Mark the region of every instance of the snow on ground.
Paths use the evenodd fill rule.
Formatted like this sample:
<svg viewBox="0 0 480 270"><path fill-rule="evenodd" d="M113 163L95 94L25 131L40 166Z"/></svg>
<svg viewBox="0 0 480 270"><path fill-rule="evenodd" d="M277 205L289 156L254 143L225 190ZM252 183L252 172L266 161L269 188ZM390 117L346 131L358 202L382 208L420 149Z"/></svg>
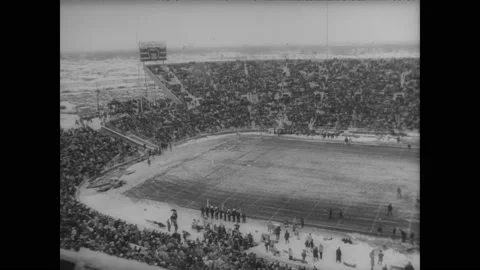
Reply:
<svg viewBox="0 0 480 270"><path fill-rule="evenodd" d="M63 129L68 130L68 129L80 127L80 125L76 125L75 121L80 119L81 118L77 115L73 114L60 114L60 125ZM101 120L98 118L94 118L93 117L92 122L87 123L92 129L96 130L100 130L101 128Z"/></svg>
<svg viewBox="0 0 480 270"><path fill-rule="evenodd" d="M61 107L62 106L65 106L66 108L62 110L61 111L61 112L66 113L74 113L75 111L75 107L77 106L73 104L68 102L60 102Z"/></svg>
<svg viewBox="0 0 480 270"><path fill-rule="evenodd" d="M142 228L159 229L157 225L150 223L146 219L166 223L171 213L170 209L177 209L178 217L179 231L185 230L191 233L190 239L203 238L202 234L191 230L192 219L200 219L200 211L178 207L172 204L148 200L134 200L121 194L133 187L142 183L147 179L183 162L183 159L197 155L217 144L219 140L225 139L236 134L228 134L218 136L211 136L187 142L173 148L173 152L168 151L152 160L151 167L145 161L132 165L127 169L136 171L129 175L125 175L121 178L128 183L121 188L108 191L104 193L99 193L92 189L81 188L79 197L80 201L102 213L137 224ZM313 228L305 228L300 231L300 241L294 238L292 231L290 244L285 244L283 239L284 227L282 229L280 241L276 246L281 252L281 257L275 257L270 253L266 253L263 243L251 250L260 256L264 256L284 262L288 262L288 254L282 251L291 247L295 258L299 258L303 248L306 236L311 233L317 246L321 242L324 246L324 259L314 263L320 269L350 269L350 267L335 263L335 251L339 246L342 251L342 260L355 263L358 269L370 269L370 261L369 254L372 249L385 246L384 255L384 264L401 266L411 261L415 269L420 269L420 258L419 251L408 255L400 253L389 247L388 240L374 237L367 237L356 234L350 234L355 244L344 244L340 239L348 234ZM247 219L247 223L240 226L241 233L252 233L256 242L260 242L261 234L267 231L265 221ZM312 255L308 253L307 258L308 266L313 268ZM226 222L227 227L232 227L233 223ZM375 269L380 269L381 265L375 265ZM324 237L333 238L332 240L324 240ZM218 224L224 221L212 221Z"/></svg>
<svg viewBox="0 0 480 270"><path fill-rule="evenodd" d="M402 146L402 142L403 143L412 143L414 144L419 142L419 137L403 137L400 144L397 143L397 137L389 135L382 136L372 135L355 135L352 137L351 135L347 135L349 139L351 144L360 143L364 143L370 145L379 145ZM319 142L340 143L344 143L345 135L341 134L338 138L324 138L318 135L315 136L299 135L288 134L290 135L281 135L281 138L293 139L298 140L305 140ZM265 134L264 132L263 135L270 136L276 136L278 135ZM250 133L253 134L259 135L263 133Z"/></svg>
<svg viewBox="0 0 480 270"><path fill-rule="evenodd" d="M115 86L133 87L133 83L126 83L125 80L129 81L137 79L141 81L144 77L144 73L137 58L116 58L100 61L83 59L79 60L66 60L64 59L60 61L60 82L62 86L62 90L74 91L91 90L95 90L98 82L103 88L102 84L116 81ZM297 51L274 51L271 53L265 53L247 54L240 52L219 52L196 54L169 53L167 64L195 62L209 62L234 61L239 59L246 60L281 60L287 57L290 59L302 59L321 60L325 59L326 54L320 53L316 54L312 53L300 53ZM384 52L379 50L363 53L357 53L346 55L329 54L331 58L356 58L361 59L370 58L374 59L389 58L419 57L419 53L402 50L391 52Z"/></svg>
<svg viewBox="0 0 480 270"><path fill-rule="evenodd" d="M74 128L76 124L75 123L76 120L80 119L78 115L68 114L60 114L60 124L63 129L67 129Z"/></svg>

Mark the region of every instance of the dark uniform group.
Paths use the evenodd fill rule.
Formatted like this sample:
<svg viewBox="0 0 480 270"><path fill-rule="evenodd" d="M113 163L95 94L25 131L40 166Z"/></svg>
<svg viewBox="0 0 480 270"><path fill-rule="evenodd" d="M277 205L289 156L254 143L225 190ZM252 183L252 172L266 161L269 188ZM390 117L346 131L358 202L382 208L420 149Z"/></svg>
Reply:
<svg viewBox="0 0 480 270"><path fill-rule="evenodd" d="M201 210L201 216L204 218L209 218L218 220L222 220L230 222L246 223L246 214L241 212L240 210L236 210L234 207L233 210L229 209L229 208L225 210L212 205L204 207L202 206L200 210Z"/></svg>

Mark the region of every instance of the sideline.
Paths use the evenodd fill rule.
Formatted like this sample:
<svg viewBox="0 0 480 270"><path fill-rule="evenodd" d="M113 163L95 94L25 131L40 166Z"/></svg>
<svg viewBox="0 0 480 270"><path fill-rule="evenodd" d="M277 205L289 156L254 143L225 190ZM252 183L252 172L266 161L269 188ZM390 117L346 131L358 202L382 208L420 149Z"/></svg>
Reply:
<svg viewBox="0 0 480 270"><path fill-rule="evenodd" d="M199 139L213 139L218 136L226 135L230 136L239 133L247 135L263 135L284 140L296 140L310 142L344 144L344 142L340 140L336 141L327 141L323 139L308 139L290 136L288 135L282 135L278 136L278 134L263 133L266 129L260 130L234 130L222 131L215 133L198 135L194 137L188 138L173 144L176 146L180 146L189 142L198 140ZM335 231L339 232L358 233L367 235L376 236L376 232L373 232L373 228L369 231L356 229L352 229L335 224L335 226L318 223L313 224L311 223L305 223L305 225L310 227ZM77 189L75 199L79 202L80 189L84 189L84 186L87 180L92 180L102 176L122 166L130 165L131 166L140 162L146 159L147 155L145 155L122 164L117 165L99 174L99 175L89 179L85 179ZM267 218L253 215L249 218L260 220L270 220ZM372 147L389 147L382 144L380 145L365 145ZM376 224L376 218L373 221L372 227ZM174 197L179 194L174 194L170 197ZM313 209L309 215L315 211ZM398 148L398 146L393 146L394 148ZM191 185L199 184L197 182ZM158 158L162 158L161 154ZM193 209L187 207L185 209ZM164 201L166 204L168 200ZM189 203L195 202L194 200Z"/></svg>

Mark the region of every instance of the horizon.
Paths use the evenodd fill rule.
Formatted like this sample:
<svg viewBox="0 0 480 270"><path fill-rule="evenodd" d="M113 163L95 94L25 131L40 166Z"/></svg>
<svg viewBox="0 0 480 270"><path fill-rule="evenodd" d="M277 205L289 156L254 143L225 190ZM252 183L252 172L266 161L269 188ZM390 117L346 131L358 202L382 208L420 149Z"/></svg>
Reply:
<svg viewBox="0 0 480 270"><path fill-rule="evenodd" d="M348 2L329 2L327 8L327 2L276 2L252 1L244 2L230 1L170 2L132 1L101 2L97 1L75 2L61 1L60 12L60 53L80 53L137 50L138 41L164 41L171 50L178 50L184 47L198 49L211 49L229 47L279 47L326 46L328 41L328 46L356 46L392 44L420 44L419 32L419 1L393 2L376 1Z"/></svg>
<svg viewBox="0 0 480 270"><path fill-rule="evenodd" d="M250 48L278 48L293 49L297 48L310 47L327 48L326 44L293 44L283 45L279 44L269 45L244 45L206 46L195 46L173 47L169 47L167 42L167 51L173 51L178 52L184 50L186 51L193 50L225 49ZM402 42L397 43L359 43L355 44L351 43L337 44L330 44L327 46L332 48L339 47L380 47L387 46L396 47L394 46L403 47L407 46L410 47L416 46L420 47L420 44L412 42ZM91 53L107 53L130 52L137 52L139 48L126 48L122 49L100 49L87 51L83 50L69 51L60 51L61 54Z"/></svg>

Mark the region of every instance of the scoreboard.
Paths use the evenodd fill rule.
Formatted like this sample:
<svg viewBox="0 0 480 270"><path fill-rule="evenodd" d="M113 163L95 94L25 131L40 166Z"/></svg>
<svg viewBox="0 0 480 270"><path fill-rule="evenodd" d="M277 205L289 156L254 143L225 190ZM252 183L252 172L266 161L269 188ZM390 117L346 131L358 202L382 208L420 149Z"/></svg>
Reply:
<svg viewBox="0 0 480 270"><path fill-rule="evenodd" d="M166 44L163 42L140 42L139 45L140 57L140 61L144 62L147 61L152 61L167 60Z"/></svg>

